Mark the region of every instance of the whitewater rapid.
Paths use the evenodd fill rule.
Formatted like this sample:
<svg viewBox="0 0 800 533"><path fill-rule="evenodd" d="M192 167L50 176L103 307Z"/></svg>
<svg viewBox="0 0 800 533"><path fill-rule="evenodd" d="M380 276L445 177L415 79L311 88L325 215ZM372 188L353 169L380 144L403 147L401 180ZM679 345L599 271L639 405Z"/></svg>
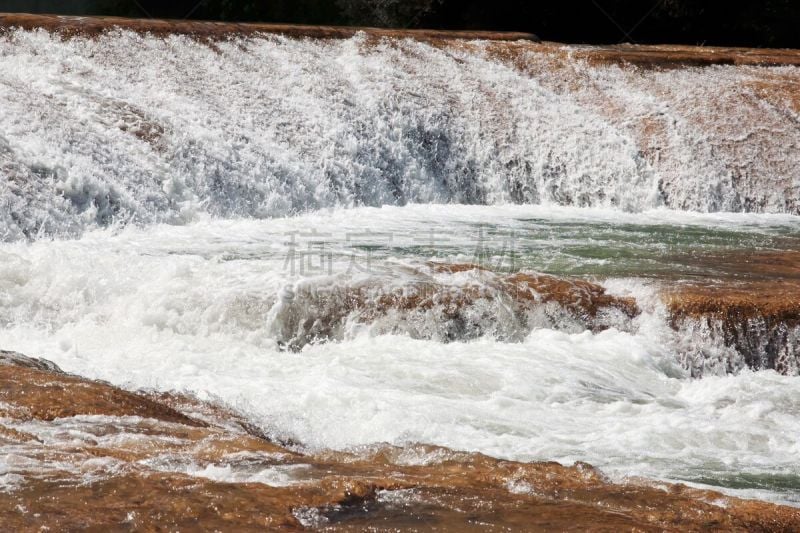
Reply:
<svg viewBox="0 0 800 533"><path fill-rule="evenodd" d="M482 42L437 45L405 40L373 40L364 35L337 41L287 39L276 36L235 38L210 45L184 36L157 38L116 31L94 38L62 38L43 31L12 31L0 37L0 170L6 178L0 185L0 238L11 240L47 235L74 236L88 228L123 223L184 223L203 213L223 217L277 217L331 207L402 205L409 203L539 204L613 208L633 212L664 206L680 210L798 213L800 127L790 88L800 82L798 67L721 66L647 70L570 60L570 47Z"/></svg>
<svg viewBox="0 0 800 533"><path fill-rule="evenodd" d="M637 476L710 485L745 496L800 503L800 379L768 371L752 372L701 331L675 331L659 294L663 283L719 277L722 267L701 260L707 253L800 250L800 119L790 96L800 79L798 67L718 66L646 69L571 59L574 48L528 43L380 41L365 35L333 41L262 36L203 43L184 36L157 37L114 31L92 38L55 36L43 31L13 31L0 34L0 348L51 359L67 371L137 389L179 390L233 405L270 434L317 449L422 442L521 460L589 461L613 477ZM378 293L426 283L455 294L517 272L590 279L616 297L634 299L640 315L604 314L591 323L544 304L520 319L497 292L461 309L392 310L370 320L329 295L331 288L358 287L368 304L381 301ZM434 264L480 263L490 269L442 274L424 270ZM688 345L717 365L682 360Z"/></svg>
<svg viewBox="0 0 800 533"><path fill-rule="evenodd" d="M614 243L630 251L638 241L647 265L648 245L656 250L686 233L688 245L715 247L755 239L763 242L798 232L798 217L758 215L687 215L672 211L653 211L640 215L620 215L610 211L536 207L407 206L399 208L341 210L266 221L205 220L182 226L161 225L89 232L80 239L8 243L0 247L0 346L50 359L69 371L129 387L187 391L235 406L274 436L298 441L312 448L346 448L383 442L398 444L425 442L523 460L589 461L613 477L640 476L721 486L736 494L797 503L800 455L796 429L800 423L800 381L768 371L691 379L677 358L678 342L656 293L657 281L639 277L611 277L602 282L614 294L635 296L644 312L623 330L613 328L597 333L575 329L533 328L518 342L505 342L489 336L450 342L416 336L412 329L388 334L386 327L350 322L341 340L307 345L299 352L283 350L275 338L274 312L287 288L354 283L366 279L402 285L411 265L431 259L454 262L471 257L482 230L497 237L483 244L501 254L504 232L515 229L520 251L550 247L543 255L520 254L520 270L536 265L542 270L605 269L603 261L588 263L575 250L592 245L603 250ZM323 235L333 256L332 271L298 272L287 261L292 235ZM394 240L356 249L346 236L367 230ZM430 232L451 237L449 243L433 251L423 244ZM350 270L352 259L372 262L371 270ZM642 264L616 262L629 275ZM582 224L587 234L574 233Z"/></svg>

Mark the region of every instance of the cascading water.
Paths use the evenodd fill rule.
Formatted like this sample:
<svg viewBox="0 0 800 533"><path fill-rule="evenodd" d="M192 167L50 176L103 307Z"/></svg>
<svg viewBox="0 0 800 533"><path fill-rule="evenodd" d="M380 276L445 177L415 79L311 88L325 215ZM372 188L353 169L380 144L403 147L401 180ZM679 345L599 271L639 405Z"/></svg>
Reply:
<svg viewBox="0 0 800 533"><path fill-rule="evenodd" d="M719 67L646 72L612 66L593 66L563 59L555 66L553 50L519 49L513 61L496 59L490 43L438 46L411 41L371 41L364 36L333 42L262 38L236 39L211 46L178 36L160 40L122 32L97 38L65 40L47 33L15 31L3 38L0 51L0 164L6 179L0 194L5 209L0 231L6 240L45 234L74 235L86 228L127 221L181 223L201 214L265 218L301 213L318 208L439 203L498 204L508 203L568 205L640 211L661 206L702 211L799 212L800 131L798 109L762 85L774 79L791 87L800 82L797 67Z"/></svg>
<svg viewBox="0 0 800 533"><path fill-rule="evenodd" d="M381 40L365 35L330 41L261 36L207 43L180 36L162 38L115 31L91 39L14 29L0 39L0 348L46 357L67 370L129 386L185 390L234 403L268 432L322 449L380 442L426 442L524 460L590 461L614 476L638 475L718 486L737 493L800 502L798 319L783 307L771 318L728 325L731 313L703 320L666 302L663 289L695 281L738 282L759 274L739 270L737 257L771 253L760 266L800 250L800 68L747 66L640 68L573 58L574 48L524 43ZM800 273L790 262L776 279L796 284Z"/></svg>

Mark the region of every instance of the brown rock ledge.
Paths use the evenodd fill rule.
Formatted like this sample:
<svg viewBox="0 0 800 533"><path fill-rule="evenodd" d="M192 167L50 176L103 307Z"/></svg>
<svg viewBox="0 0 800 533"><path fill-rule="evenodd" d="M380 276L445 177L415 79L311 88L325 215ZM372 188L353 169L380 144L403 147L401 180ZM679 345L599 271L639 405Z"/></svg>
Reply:
<svg viewBox="0 0 800 533"><path fill-rule="evenodd" d="M213 39L221 39L234 35L245 36L257 34L276 34L298 38L339 39L352 37L359 31L373 37L410 38L421 40L483 40L514 41L519 40L538 41L537 37L531 33L511 32L464 31L402 30L370 28L240 23L212 22L180 20L136 19L113 17L82 17L49 15L5 14L0 13L0 29L19 28L30 30L40 28L61 34L67 37L79 35L88 36L95 36L114 29L118 29L161 36L177 34L189 35L196 38Z"/></svg>
<svg viewBox="0 0 800 533"><path fill-rule="evenodd" d="M585 280L561 278L545 274L520 272L511 275L494 277L486 268L472 264L444 264L432 263L427 266L434 273L455 274L463 272L481 271L495 278L484 280L485 286L469 285L457 293L449 292L447 287L433 283L426 284L410 294L402 290L395 290L379 298L374 313L381 314L391 309L428 309L442 304L456 309L473 304L475 300L482 298L494 298L503 294L508 296L513 303L523 307L532 304L555 303L577 316L588 319L595 318L602 309L617 309L630 318L637 316L640 311L633 298L625 298L608 295L602 286ZM363 307L370 305L363 298L355 300L356 307ZM598 331L604 327L597 326Z"/></svg>
<svg viewBox="0 0 800 533"><path fill-rule="evenodd" d="M574 73L570 73L570 68L578 62L583 62L592 66L615 65L636 67L643 70L667 70L691 67L705 67L715 65L779 66L800 66L800 50L790 49L758 49L668 45L634 45L630 44L610 45L573 45L551 42L498 42L489 44L488 50L495 59L512 63L522 71L529 71L531 67L528 57L530 53L535 53L537 58L546 58L552 71L560 73L565 69L568 76L574 77ZM782 75L776 74L777 80L782 80ZM470 43L464 43L460 46L470 47Z"/></svg>
<svg viewBox="0 0 800 533"><path fill-rule="evenodd" d="M788 49L757 49L666 45L640 45L624 44L613 46L597 46L575 47L572 57L585 59L591 63L602 64L630 64L645 68L661 67L666 68L718 65L761 65L766 66L789 65L800 65L800 51Z"/></svg>
<svg viewBox="0 0 800 533"><path fill-rule="evenodd" d="M673 320L684 318L711 318L723 320L732 323L754 319L761 319L776 323L783 323L789 326L800 324L800 283L757 281L745 283L699 285L686 285L677 289L671 289L667 294L667 301Z"/></svg>
<svg viewBox="0 0 800 533"><path fill-rule="evenodd" d="M736 372L745 366L754 370L774 370L785 375L800 375L800 280L755 281L716 283L704 285L692 284L670 289L664 295L670 316L672 327L679 331L698 331L704 337L736 352L741 358L741 364L729 359L725 372ZM688 354L688 358L706 358L707 354ZM689 353L699 347L688 347Z"/></svg>
<svg viewBox="0 0 800 533"><path fill-rule="evenodd" d="M92 382L64 373L54 365L49 366L13 353L0 351L0 414L6 414L4 405L13 405L16 418L48 421L80 415L135 416L191 426L204 427L204 423L193 420L175 410L136 394L130 393L100 382Z"/></svg>
<svg viewBox="0 0 800 533"><path fill-rule="evenodd" d="M389 316L395 317L382 332L405 333L417 338L437 339L443 342L466 340L488 334L504 340L519 340L528 334L533 327L547 323L558 329L601 331L636 317L640 312L634 298L610 296L602 286L586 280L563 278L532 272L509 274L495 272L474 264L430 263L418 268L409 269L408 278L401 283L384 285L373 283L349 286L306 286L297 291L282 309L280 317L281 330L275 332L280 343L288 349L299 350L310 343L341 339L344 326L347 321L364 325L374 325ZM502 309L509 320L499 321L494 314Z"/></svg>
<svg viewBox="0 0 800 533"><path fill-rule="evenodd" d="M410 38L442 45L472 40L497 41L490 50L497 57L523 64L523 55L531 52L546 55L558 61L584 60L591 64L625 64L647 69L660 68L664 69L716 65L800 65L800 51L785 49L758 49L668 45L660 45L566 46L559 43L541 42L535 34L515 32L414 30L395 30L374 28L232 23L176 20L136 19L112 17L81 17L0 13L0 32L13 28L32 30L39 28L66 36L96 36L111 30L119 29L160 36L180 34L208 40L217 40L236 35L275 34L295 38L336 39L349 38L362 31L371 37Z"/></svg>
<svg viewBox="0 0 800 533"><path fill-rule="evenodd" d="M706 345L710 341L735 352L729 356L725 372L734 372L746 367L756 370L772 369L787 375L800 375L800 251L759 250L744 252L711 253L692 259L692 263L720 274L718 279L703 282L693 281L668 287L664 290L663 298L667 306L672 327L687 336L694 332L704 339ZM703 346L685 346L686 356L700 365L709 354L702 353Z"/></svg>
<svg viewBox="0 0 800 533"><path fill-rule="evenodd" d="M678 485L611 484L591 466L579 463L568 468L554 463L518 463L426 446L402 448L378 446L352 453L331 452L308 456L270 441L242 424L242 418L224 407L207 404L181 395L132 393L61 372L56 366L6 352L1 357L4 412L0 434L5 474L0 495L0 523L9 530L22 531L90 529L156 531L199 528L243 531L315 529L357 531L367 528L454 531L497 529L512 530L675 531L793 531L800 527L800 510L752 501L745 501ZM43 386L59 392L53 396L35 392ZM269 472L284 474L271 482ZM64 403L69 403L69 414L62 412ZM14 428L23 424L29 433ZM51 418L57 412L68 416Z"/></svg>

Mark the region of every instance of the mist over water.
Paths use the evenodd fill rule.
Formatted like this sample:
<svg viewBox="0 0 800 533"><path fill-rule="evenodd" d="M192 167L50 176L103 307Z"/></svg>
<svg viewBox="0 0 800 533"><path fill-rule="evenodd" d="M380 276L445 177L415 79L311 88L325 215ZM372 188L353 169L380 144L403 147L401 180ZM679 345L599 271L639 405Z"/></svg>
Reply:
<svg viewBox="0 0 800 533"><path fill-rule="evenodd" d="M492 43L437 44L357 38L332 42L265 37L205 44L183 37L155 38L117 32L94 39L62 39L43 32L15 31L0 40L0 347L50 359L67 370L125 386L183 390L235 405L274 436L293 438L313 448L345 448L382 442L425 442L523 460L590 461L614 477L637 476L711 484L739 494L798 503L800 496L800 382L797 377L747 370L740 355L698 331L672 329L659 292L664 283L723 276L725 267L697 260L707 253L800 249L800 126L797 111L780 88L800 82L800 68L723 66L653 71L570 60L571 48L510 43L507 57ZM642 312L634 318L611 313L588 320L546 303L520 314L497 287L503 276L520 271L597 281L613 296L633 298ZM421 286L455 296L478 287L482 297L454 311L446 303L367 316L367 309L395 290L407 295ZM493 271L431 272L430 263L484 263ZM360 290L361 309L339 296L335 289Z"/></svg>

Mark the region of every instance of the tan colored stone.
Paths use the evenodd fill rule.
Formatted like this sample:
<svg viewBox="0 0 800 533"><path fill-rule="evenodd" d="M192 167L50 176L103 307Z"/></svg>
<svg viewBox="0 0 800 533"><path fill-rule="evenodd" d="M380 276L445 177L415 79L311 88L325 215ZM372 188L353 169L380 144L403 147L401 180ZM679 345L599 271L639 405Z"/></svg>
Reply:
<svg viewBox="0 0 800 533"><path fill-rule="evenodd" d="M71 403L74 415L104 414L108 417L149 414L146 420L120 418L117 423L92 419L80 419L100 440L105 430L146 439L115 439L115 448L70 442L62 446L23 439L11 428L5 451L43 461L13 489L0 493L0 523L9 530L23 531L88 529L97 531L233 530L239 531L300 530L304 525L334 531L360 531L366 528L451 531L516 530L537 531L574 529L600 531L792 531L800 527L800 510L759 502L745 501L678 485L659 488L643 481L626 485L611 484L593 467L579 462L569 468L555 463L520 463L428 446L395 447L379 446L358 453L328 452L308 456L285 448L247 431L240 423L241 416L224 407L176 394L135 394L53 370L36 370L24 359L17 359L18 365L6 360L2 381L7 401L47 424L60 423L50 418L61 402ZM256 469L303 464L303 475L289 486L275 487L259 483L219 482L182 473L178 467L170 469L171 461L188 461L198 466L238 464ZM90 458L114 459L123 464L89 479L63 466L71 460L80 465ZM36 392L46 378L59 385L58 394L50 396ZM146 465L166 457L167 461L155 471ZM181 405L193 417L173 414ZM422 457L418 464L409 464L408 456ZM197 416L207 421L205 428L197 425Z"/></svg>
<svg viewBox="0 0 800 533"><path fill-rule="evenodd" d="M350 38L360 31L371 37L413 38L420 40L457 39L524 40L537 40L536 36L530 33L512 32L411 30L397 30L391 29L269 24L146 19L133 19L113 17L80 17L45 15L11 14L0 14L0 29L17 27L25 29L41 28L60 33L66 37L77 36L95 36L114 29L118 29L161 36L165 35L182 34L205 39L223 39L232 35L277 34L293 37L304 37L326 39Z"/></svg>
<svg viewBox="0 0 800 533"><path fill-rule="evenodd" d="M71 417L79 415L136 416L197 427L203 427L204 423L190 418L174 410L140 395L123 391L104 383L91 381L66 374L16 366L0 365L0 401L11 404L25 411L31 419L50 421L59 418Z"/></svg>

